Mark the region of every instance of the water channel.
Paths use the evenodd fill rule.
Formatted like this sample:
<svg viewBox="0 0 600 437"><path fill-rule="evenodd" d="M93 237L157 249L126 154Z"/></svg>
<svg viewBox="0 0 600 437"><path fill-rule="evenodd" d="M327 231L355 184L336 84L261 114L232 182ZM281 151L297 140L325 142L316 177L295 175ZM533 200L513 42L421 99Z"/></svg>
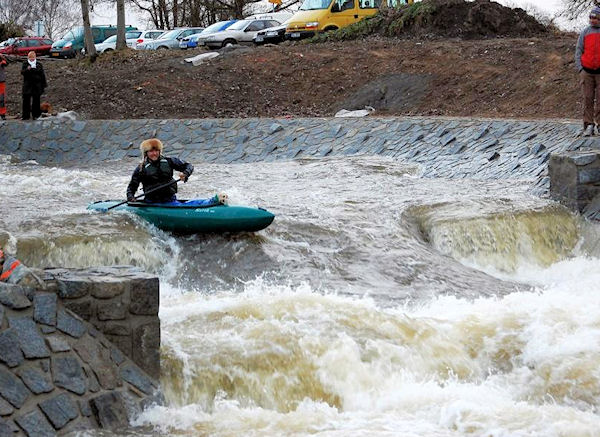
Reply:
<svg viewBox="0 0 600 437"><path fill-rule="evenodd" d="M91 201L122 197L136 160L83 167L47 167L31 162L11 163L9 156L0 159L0 241L30 266L83 267L132 263L158 275L161 279L162 383L168 405L149 409L138 418L136 435L253 436L417 436L422 437L595 436L600 428L600 292L600 227L583 221L551 201L533 196L529 180L426 179L418 166L383 157L355 156L265 163L218 165L195 162L196 171L188 183L180 187L179 198L207 197L221 190L228 193L233 204L263 206L277 215L272 226L256 234L176 236L161 231L126 213L93 214L85 209Z"/></svg>

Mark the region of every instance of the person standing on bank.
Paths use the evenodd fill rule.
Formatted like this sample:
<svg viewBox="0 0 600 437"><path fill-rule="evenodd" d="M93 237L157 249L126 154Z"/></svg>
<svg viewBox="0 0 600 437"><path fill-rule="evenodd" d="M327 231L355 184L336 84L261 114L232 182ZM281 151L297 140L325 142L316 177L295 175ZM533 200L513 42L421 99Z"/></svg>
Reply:
<svg viewBox="0 0 600 437"><path fill-rule="evenodd" d="M600 124L600 7L596 6L591 11L589 15L589 21L590 25L583 30L580 34L577 42L575 56L575 63L580 76L580 80L583 96L583 136L589 136L594 135L596 124Z"/></svg>
<svg viewBox="0 0 600 437"><path fill-rule="evenodd" d="M177 184L173 176L174 170L179 171L179 179L186 182L193 171L193 165L174 157L166 157L162 155L163 145L161 141L155 138L145 140L141 143L140 148L142 155L142 161L135 169L127 188L127 202L135 202L135 194L141 182L144 192L148 192L154 188L172 181L172 184L159 190L149 193L144 198L144 202L155 203L168 203L176 200Z"/></svg>
<svg viewBox="0 0 600 437"><path fill-rule="evenodd" d="M40 98L44 91L47 85L46 79L42 64L36 58L36 53L33 51L29 51L27 60L23 62L21 73L23 76L23 82L22 95L23 99L22 112L22 120L29 120L31 116L34 120L40 117L41 113L40 104Z"/></svg>
<svg viewBox="0 0 600 437"><path fill-rule="evenodd" d="M4 56L0 54L0 119L5 120L6 118L6 78L5 67L9 64Z"/></svg>

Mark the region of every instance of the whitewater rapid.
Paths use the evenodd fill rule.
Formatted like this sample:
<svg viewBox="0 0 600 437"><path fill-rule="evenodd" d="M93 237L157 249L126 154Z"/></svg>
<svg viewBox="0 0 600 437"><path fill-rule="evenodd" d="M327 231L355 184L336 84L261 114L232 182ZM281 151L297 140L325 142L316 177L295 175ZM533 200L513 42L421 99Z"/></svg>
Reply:
<svg viewBox="0 0 600 437"><path fill-rule="evenodd" d="M179 197L227 191L233 203L266 207L277 215L274 224L258 234L178 237L158 230L127 214L92 214L84 208L95 199L121 198L135 161L88 168L56 168L27 163L0 162L0 244L11 248L26 263L37 267L135 264L161 277L162 385L168 404L148 409L136 420L133 435L278 436L397 436L560 437L598 436L600 391L600 258L598 225L584 222L559 205L531 194L531 180L488 181L426 179L419 168L382 157L355 157L258 164L196 166L196 172Z"/></svg>

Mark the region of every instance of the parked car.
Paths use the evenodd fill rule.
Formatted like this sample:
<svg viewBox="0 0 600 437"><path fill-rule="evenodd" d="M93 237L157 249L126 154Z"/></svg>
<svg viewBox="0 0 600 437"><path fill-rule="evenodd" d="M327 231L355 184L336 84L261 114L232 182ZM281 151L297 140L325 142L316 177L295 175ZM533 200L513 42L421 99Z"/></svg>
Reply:
<svg viewBox="0 0 600 437"><path fill-rule="evenodd" d="M141 44L138 44L137 48L141 50L170 49L178 48L180 41L184 38L193 34L199 33L205 28L199 27L193 28L181 28L168 31L155 40L145 42Z"/></svg>
<svg viewBox="0 0 600 437"><path fill-rule="evenodd" d="M133 47L137 49L139 45L143 44L143 43L151 40L155 40L165 33L165 31L163 30L145 30L147 31L143 31L136 41L136 43Z"/></svg>
<svg viewBox="0 0 600 437"><path fill-rule="evenodd" d="M34 51L38 56L43 55L49 55L53 41L47 38L39 37L19 37L13 39L12 43L7 44L6 46L0 49L0 53L13 55L26 56L30 51Z"/></svg>
<svg viewBox="0 0 600 437"><path fill-rule="evenodd" d="M97 53L102 53L112 51L116 49L117 35L113 35L108 38L104 41L98 44L95 44L95 46ZM126 44L128 48L133 48L138 38L142 32L140 31L133 31L129 32L126 32Z"/></svg>
<svg viewBox="0 0 600 437"><path fill-rule="evenodd" d="M287 24L289 21L289 19L280 25L265 29L257 32L253 40L256 45L260 45L268 43L276 44L284 41Z"/></svg>
<svg viewBox="0 0 600 437"><path fill-rule="evenodd" d="M202 46L204 44L204 40L211 34L217 32L227 29L229 27L238 20L229 20L225 21L220 21L213 24L204 29L202 32L191 35L183 38L180 42L179 46L181 49L194 48L198 46Z"/></svg>
<svg viewBox="0 0 600 437"><path fill-rule="evenodd" d="M14 42L15 38L8 38L7 40L0 42L0 49L12 44Z"/></svg>
<svg viewBox="0 0 600 437"><path fill-rule="evenodd" d="M83 26L77 26L71 30L62 38L52 44L52 48L49 54L53 57L74 57L81 52L84 46L84 31ZM117 26L93 26L91 27L94 44L101 43L111 36L116 35L117 31ZM126 32L137 30L137 27L128 26L124 27Z"/></svg>
<svg viewBox="0 0 600 437"><path fill-rule="evenodd" d="M205 46L212 48L217 48L224 47L228 45L239 44L253 44L253 39L258 31L280 25L280 22L270 19L256 19L248 20L246 19L238 21L230 26L226 30L209 35L204 42Z"/></svg>

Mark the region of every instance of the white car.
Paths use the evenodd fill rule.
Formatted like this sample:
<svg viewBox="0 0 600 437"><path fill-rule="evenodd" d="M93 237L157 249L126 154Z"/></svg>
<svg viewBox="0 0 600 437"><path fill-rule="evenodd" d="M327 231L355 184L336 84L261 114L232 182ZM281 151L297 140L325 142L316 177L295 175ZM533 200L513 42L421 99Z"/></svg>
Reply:
<svg viewBox="0 0 600 437"><path fill-rule="evenodd" d="M101 53L107 52L115 50L116 46L117 34L109 37L101 43L95 44L96 52ZM140 31L130 31L126 33L126 41L127 47L131 48L135 48L136 41L142 32Z"/></svg>
<svg viewBox="0 0 600 437"><path fill-rule="evenodd" d="M238 21L230 26L226 30L215 33L207 37L204 42L204 45L210 48L218 48L230 45L237 44L253 45L253 39L258 31L268 28L281 25L281 23L272 19L246 19Z"/></svg>
<svg viewBox="0 0 600 437"><path fill-rule="evenodd" d="M173 49L179 48L179 44L182 39L193 34L199 33L205 28L199 27L201 28L194 27L196 28L180 28L167 31L157 39L145 42L137 45L137 48L141 50Z"/></svg>
<svg viewBox="0 0 600 437"><path fill-rule="evenodd" d="M180 49L184 49L193 48L204 45L204 40L210 35L217 32L222 31L226 29L238 20L233 19L233 20L220 21L213 24L209 26L199 33L193 34L189 36L185 37L181 40L179 45Z"/></svg>
<svg viewBox="0 0 600 437"><path fill-rule="evenodd" d="M158 30L154 29L156 30L148 30L142 31L141 35L137 38L136 43L134 46L135 49L137 49L139 45L143 44L145 42L158 39L159 37L165 33L166 32L162 30Z"/></svg>

